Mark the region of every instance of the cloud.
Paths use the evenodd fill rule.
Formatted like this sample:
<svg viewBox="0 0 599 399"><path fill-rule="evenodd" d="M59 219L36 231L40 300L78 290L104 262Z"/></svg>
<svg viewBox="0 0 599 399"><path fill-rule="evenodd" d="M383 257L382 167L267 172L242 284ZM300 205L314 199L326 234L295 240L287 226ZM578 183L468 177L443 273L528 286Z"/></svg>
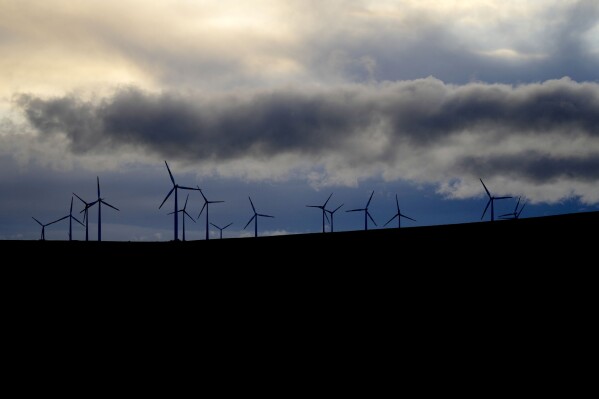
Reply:
<svg viewBox="0 0 599 399"><path fill-rule="evenodd" d="M476 181L480 177L505 182L505 189L522 192L533 186L552 186L552 195L545 196L539 190L533 200L556 200L571 195L580 196L587 202L599 201L599 193L588 184L598 181L599 137L599 83L576 82L568 78L518 85L474 83L455 86L430 77L425 79L374 84L339 85L334 87L288 87L278 90L253 90L218 96L187 92L151 93L132 87L118 89L113 95L93 102L79 99L75 95L45 99L29 95L20 95L15 102L41 137L59 137L66 141L71 151L77 155L135 153L180 160L218 175L265 179L302 175L317 187L335 184L353 185L360 179L376 176L389 180L403 179L440 185L441 191L450 196L465 197L479 194L467 181Z"/></svg>
<svg viewBox="0 0 599 399"><path fill-rule="evenodd" d="M183 0L149 4L138 0L90 2L73 5L71 1L54 0L41 3L0 2L0 80L0 96L26 90L44 94L61 94L69 90L100 90L113 84L132 84L152 90L193 88L212 91L242 87L276 87L280 84L361 82L414 79L432 75L451 83L466 83L473 80L492 82L528 82L568 76L579 81L596 79L599 62L595 41L588 37L599 25L599 3L593 0L528 2L499 0L482 2L464 1L299 1L193 2Z"/></svg>

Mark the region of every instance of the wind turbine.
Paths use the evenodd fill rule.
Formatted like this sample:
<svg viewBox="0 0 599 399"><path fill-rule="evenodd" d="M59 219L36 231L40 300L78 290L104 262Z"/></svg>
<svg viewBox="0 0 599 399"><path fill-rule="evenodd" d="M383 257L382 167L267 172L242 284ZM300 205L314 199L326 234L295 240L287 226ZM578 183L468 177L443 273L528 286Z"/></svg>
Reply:
<svg viewBox="0 0 599 399"><path fill-rule="evenodd" d="M332 211L324 209L324 211L329 213L330 216L331 232L334 232L334 213L341 208L344 204L339 205L336 209Z"/></svg>
<svg viewBox="0 0 599 399"><path fill-rule="evenodd" d="M374 192L375 191L373 191L365 207L365 208L349 210L345 212L353 212L364 211L365 226L365 230L368 230L368 218L377 226L376 222L374 220L370 214L368 208L373 196Z"/></svg>
<svg viewBox="0 0 599 399"><path fill-rule="evenodd" d="M103 204L118 211L119 211L119 209L111 205L105 201L104 200L100 195L100 190L99 177L97 177L97 187L98 199L90 204L89 207L94 206L92 205L98 204L98 241L101 241L101 205Z"/></svg>
<svg viewBox="0 0 599 399"><path fill-rule="evenodd" d="M323 205L306 205L306 207L318 208L322 210L322 232L325 233L325 221L326 213L325 208L327 204L331 197L332 197L333 193L331 193L331 194L328 198Z"/></svg>
<svg viewBox="0 0 599 399"><path fill-rule="evenodd" d="M206 209L206 240L209 240L209 204L214 203L222 203L225 201L209 201L205 196L202 191L198 185L198 190L199 190L204 200L204 204L198 216L198 220L201 215L204 209Z"/></svg>
<svg viewBox="0 0 599 399"><path fill-rule="evenodd" d="M518 197L518 199L514 212L506 214L499 216L500 218L505 219L519 219L520 215L526 204L525 202L520 209L519 211L518 208L520 203L521 197Z"/></svg>
<svg viewBox="0 0 599 399"><path fill-rule="evenodd" d="M490 204L491 208L491 221L494 221L494 201L496 200L513 198L510 196L496 197L492 196L482 180L481 178L480 180L489 198L489 200L487 204L481 217L481 221L483 219Z"/></svg>
<svg viewBox="0 0 599 399"><path fill-rule="evenodd" d="M73 219L83 226L85 227L85 225L80 221L72 215L73 201L73 197L71 197L70 211L69 215L65 216L65 218L69 218L69 241L72 241L72 221Z"/></svg>
<svg viewBox="0 0 599 399"><path fill-rule="evenodd" d="M85 201L75 193L73 191L73 193L79 200L85 204L84 208L80 213L84 212L83 221L85 223L86 233L86 239L84 240L88 241L89 234L88 233L88 223L89 225L88 211L91 206L97 202L97 201L91 202L93 203L88 203Z"/></svg>
<svg viewBox="0 0 599 399"><path fill-rule="evenodd" d="M40 222L40 221L33 217L32 217L42 228L41 233L40 240L45 240L45 227L63 220L67 218L69 216L66 216L56 220L49 223L44 224Z"/></svg>
<svg viewBox="0 0 599 399"><path fill-rule="evenodd" d="M229 223L229 224L223 227L220 227L212 223L209 223L213 226L220 230L220 239L222 239L222 234L223 230L227 228L228 227L234 223Z"/></svg>
<svg viewBox="0 0 599 399"><path fill-rule="evenodd" d="M167 162L165 161L166 166L171 180L173 184L173 188L169 192L159 207L159 210L174 191L175 195L174 202L174 213L173 211L174 219L174 240L178 242L178 189L191 190L200 190L195 188L180 186L176 183L174 178L171 172Z"/></svg>
<svg viewBox="0 0 599 399"><path fill-rule="evenodd" d="M392 221L397 217L398 219L398 228L401 228L401 218L403 217L413 221L417 221L401 213L400 211L397 194L396 193L396 198L397 212L384 226L384 227Z"/></svg>
<svg viewBox="0 0 599 399"><path fill-rule="evenodd" d="M257 213L255 208L251 199L251 197L248 197L250 201L254 214L250 220L248 222L244 228L244 231L250 223L251 223L253 219L255 223L255 237L259 236L258 235L257 231L257 221L259 216L264 217L274 218L274 216L262 214Z"/></svg>
<svg viewBox="0 0 599 399"><path fill-rule="evenodd" d="M189 196L189 194L187 194L187 197L184 206L181 210L179 210L177 211L183 213L183 217L182 215L183 221L183 226L182 224L183 232L183 241L186 241L185 228L185 216L188 216L195 224L195 219L193 219L193 217L187 213L186 208ZM167 214L169 215L175 213L173 212L169 213Z"/></svg>

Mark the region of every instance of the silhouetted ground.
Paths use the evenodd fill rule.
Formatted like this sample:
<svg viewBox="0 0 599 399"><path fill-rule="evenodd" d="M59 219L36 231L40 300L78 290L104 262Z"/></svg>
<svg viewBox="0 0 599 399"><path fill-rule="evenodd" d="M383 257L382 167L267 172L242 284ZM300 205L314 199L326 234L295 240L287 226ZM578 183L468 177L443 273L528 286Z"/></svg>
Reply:
<svg viewBox="0 0 599 399"><path fill-rule="evenodd" d="M280 357L306 360L316 368L338 363L360 370L360 375L375 367L377 377L391 379L387 358L405 364L422 387L428 386L431 368L462 373L461 382L469 386L473 380L486 381L501 364L500 380L488 384L503 386L505 373L514 381L530 378L531 369L549 371L575 364L568 355L587 352L595 311L596 228L599 224L599 212L538 218L429 227L205 241L156 243L36 241L0 241L5 325L12 344L18 343L19 353L27 349L38 358L48 358L45 368L52 369L54 359L64 357L65 349L89 359L109 359L117 368L129 366L116 360L125 355L151 365L166 353L205 355L207 351L219 353L210 363L218 368L233 359L242 359L243 370L255 368L254 359L266 356L278 365ZM460 362L471 365L466 374Z"/></svg>
<svg viewBox="0 0 599 399"><path fill-rule="evenodd" d="M478 264L492 267L495 261L507 261L512 266L524 262L559 261L574 265L582 265L589 262L583 257L595 254L597 239L594 234L599 224L599 212L581 213L524 219L396 229L392 228L363 231L303 234L282 236L182 242L136 242L0 241L0 249L4 254L37 258L43 263L51 260L65 263L82 262L82 266L91 261L107 261L109 267L121 263L135 266L142 262L160 261L171 267L205 266L211 268L240 263L251 265L287 265L293 261L305 262L305 267L336 266L346 264L381 267L402 266L413 268L419 265L462 264Z"/></svg>

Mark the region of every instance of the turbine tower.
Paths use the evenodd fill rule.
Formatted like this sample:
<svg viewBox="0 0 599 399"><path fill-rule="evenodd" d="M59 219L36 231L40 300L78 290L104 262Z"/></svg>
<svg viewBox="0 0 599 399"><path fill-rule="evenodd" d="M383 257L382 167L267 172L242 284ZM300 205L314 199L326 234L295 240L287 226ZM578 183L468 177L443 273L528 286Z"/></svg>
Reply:
<svg viewBox="0 0 599 399"><path fill-rule="evenodd" d="M86 237L85 240L88 241L89 239L89 231L88 227L89 223L88 212L89 208L96 202L90 203L88 203L85 201L75 193L73 191L73 195L75 195L79 200L85 204L85 205L84 209L79 213L84 213L83 220L85 224L86 233Z"/></svg>
<svg viewBox="0 0 599 399"><path fill-rule="evenodd" d="M193 218L192 216L187 213L186 208L189 196L187 193L187 197L183 208L177 212L181 212L183 214L182 218L183 220L182 226L183 230L183 241L186 241L186 237L185 220L185 216L189 217L194 223L196 222ZM175 212L171 212L167 214L169 215L174 213Z"/></svg>
<svg viewBox="0 0 599 399"><path fill-rule="evenodd" d="M505 219L519 219L520 216L526 204L525 202L520 209L519 211L518 208L520 203L521 197L518 197L518 199L514 212L506 214L499 216L500 218Z"/></svg>
<svg viewBox="0 0 599 399"><path fill-rule="evenodd" d="M101 205L103 204L118 211L119 211L119 209L113 206L108 203L102 198L101 199L100 190L99 177L97 177L97 187L98 199L90 204L90 206L95 205L93 204L98 204L98 241L101 241Z"/></svg>
<svg viewBox="0 0 599 399"><path fill-rule="evenodd" d="M497 200L513 198L511 196L495 197L491 194L482 180L481 178L480 180L489 198L489 201L488 201L483 213L481 217L481 221L483 219L490 204L491 208L491 221L494 221L494 201Z"/></svg>
<svg viewBox="0 0 599 399"><path fill-rule="evenodd" d="M229 224L223 227L220 227L212 223L210 223L210 224L218 229L219 229L220 233L220 239L222 239L222 234L223 230L227 228L228 227L234 223L229 223Z"/></svg>
<svg viewBox="0 0 599 399"><path fill-rule="evenodd" d="M368 218L377 226L376 222L374 220L370 214L368 208L373 196L374 192L375 191L373 191L365 207L366 208L354 209L345 211L348 212L353 212L364 211L365 229L365 231L368 230Z"/></svg>
<svg viewBox="0 0 599 399"><path fill-rule="evenodd" d="M336 209L332 211L328 210L325 209L325 212L329 213L330 217L331 233L334 232L334 213L338 211L344 204L339 205Z"/></svg>
<svg viewBox="0 0 599 399"><path fill-rule="evenodd" d="M257 224L258 217L265 217L274 218L274 216L263 214L258 214L256 210L251 199L251 197L248 197L252 207L254 214L252 217L245 226L244 231L250 223L251 223L253 219L255 223L255 237L259 236L258 235Z"/></svg>
<svg viewBox="0 0 599 399"><path fill-rule="evenodd" d="M32 217L42 228L41 233L40 240L44 241L45 239L45 227L46 227L53 224L63 220L67 218L69 216L66 216L56 220L49 223L44 224L42 223L37 219L33 217Z"/></svg>
<svg viewBox="0 0 599 399"><path fill-rule="evenodd" d="M222 203L225 201L209 201L204 195L202 190L201 190L198 185L198 190L199 190L204 200L204 204L198 216L198 220L204 210L205 208L206 210L206 240L209 240L209 204L214 203Z"/></svg>
<svg viewBox="0 0 599 399"><path fill-rule="evenodd" d="M327 204L331 197L332 197L333 193L330 194L330 195L323 205L306 205L306 207L317 208L322 210L322 232L325 233L325 222L326 212L325 208Z"/></svg>
<svg viewBox="0 0 599 399"><path fill-rule="evenodd" d="M387 226L387 225L397 217L398 219L398 228L401 228L401 219L402 217L413 221L417 221L401 213L400 211L397 194L396 193L396 198L397 212L383 227Z"/></svg>
<svg viewBox="0 0 599 399"><path fill-rule="evenodd" d="M174 200L174 213L173 211L174 219L174 240L178 241L178 189L189 190L199 190L199 188L193 188L184 186L180 186L176 183L174 178L171 172L167 162L165 161L166 166L171 180L173 185L173 187L169 192L159 207L159 210L174 191L175 195Z"/></svg>

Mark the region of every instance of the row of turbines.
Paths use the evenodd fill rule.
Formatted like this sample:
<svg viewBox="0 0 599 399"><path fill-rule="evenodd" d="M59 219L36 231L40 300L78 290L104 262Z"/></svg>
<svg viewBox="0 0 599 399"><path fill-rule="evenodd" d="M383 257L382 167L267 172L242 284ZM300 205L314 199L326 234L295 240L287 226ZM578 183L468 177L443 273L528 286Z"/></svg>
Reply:
<svg viewBox="0 0 599 399"><path fill-rule="evenodd" d="M119 209L105 201L102 197L101 199L99 177L97 177L97 199L92 202L87 202L75 193L71 193L80 200L84 205L84 209L79 213L83 213L83 222L78 219L72 214L73 210L73 197L71 197L70 209L69 214L56 220L44 224L34 217L31 217L42 227L40 240L45 240L45 229L46 227L59 222L68 218L69 220L69 241L72 241L72 224L73 220L85 227L86 235L86 241L89 241L89 209L93 206L98 205L98 241L102 241L101 222L101 210L102 204L119 211Z"/></svg>
<svg viewBox="0 0 599 399"><path fill-rule="evenodd" d="M205 228L206 234L205 239L209 240L209 225L218 229L222 240L223 231L234 223L230 223L221 227L209 221L209 210L210 204L223 203L223 200L208 200L202 189L198 186L194 187L182 186L177 183L166 161L165 164L173 186L157 209L162 207L174 192L174 210L167 215L173 215L174 231L174 240L179 242L179 214L182 219L182 240L186 242L186 233L185 222L186 218L195 223L205 211ZM45 240L45 228L68 218L69 222L69 241L72 241L72 224L73 220L85 227L86 235L85 241L89 241L89 208L98 205L98 241L102 241L101 224L101 208L102 204L119 211L116 207L108 203L105 199L101 198L99 178L97 176L97 199L92 202L85 201L77 194L73 193L84 205L84 209L79 213L83 213L83 222L73 216L73 196L71 201L69 214L48 223L43 223L34 217L31 217L42 227L40 240ZM199 191L204 201L198 217L194 219L187 211L189 197L188 193L183 208L179 209L178 202L179 190ZM339 205L334 209L326 209L333 194L332 192L323 205L306 205L307 207L320 209L322 213L322 232L326 233L325 220L330 224L330 232L334 232L334 215L344 204ZM495 221L494 204L495 200L509 199L513 197L509 196L493 196L481 179L480 180L489 199L484 209L481 219L482 220L490 206L490 213L491 221ZM373 190L364 208L349 209L345 212L364 212L364 230L368 230L369 220L376 226L378 226L369 211L369 207L374 195ZM271 215L258 213L251 198L248 197L253 212L252 216L245 226L244 230L254 221L254 236L258 237L258 217L275 218ZM398 228L401 228L401 219L404 218L412 221L416 220L402 213L399 206L398 196L395 194L397 212L385 223L383 228L397 218ZM502 219L518 219L527 203L525 203L520 207L521 197L519 197L513 212L498 216Z"/></svg>
<svg viewBox="0 0 599 399"><path fill-rule="evenodd" d="M187 195L183 209L178 209L178 190L199 191L203 198L204 204L197 219L199 219L206 208L206 240L209 240L209 224L220 230L220 238L222 238L222 231L231 225L231 223L222 228L214 224L209 222L209 204L222 203L226 201L214 201L208 200L202 190L197 185L196 187L182 186L177 183L166 161L165 162L166 167L173 186L164 199L159 208L159 210L174 192L174 211L167 214L174 216L174 240L178 241L179 225L179 213L182 213L183 227L183 233L182 240L186 241L185 232L185 218L187 217L195 223L196 221L186 210L189 194ZM342 204L332 210L325 209L333 194L332 192L323 205L305 205L308 207L322 209L322 232L325 233L325 220L330 223L330 231L334 233L334 214L345 204ZM245 226L244 230L254 221L254 237L258 236L258 217L273 218L275 216L259 213L256 209L251 197L248 197L253 212L252 216ZM368 230L368 218L377 226L368 209L374 195L373 191L365 207L356 209L347 210L346 212L364 212L365 224L365 230ZM396 196L397 213L383 226L386 226L397 217L398 219L398 228L401 227L401 217L414 221L416 220L408 216L401 213L397 195Z"/></svg>

